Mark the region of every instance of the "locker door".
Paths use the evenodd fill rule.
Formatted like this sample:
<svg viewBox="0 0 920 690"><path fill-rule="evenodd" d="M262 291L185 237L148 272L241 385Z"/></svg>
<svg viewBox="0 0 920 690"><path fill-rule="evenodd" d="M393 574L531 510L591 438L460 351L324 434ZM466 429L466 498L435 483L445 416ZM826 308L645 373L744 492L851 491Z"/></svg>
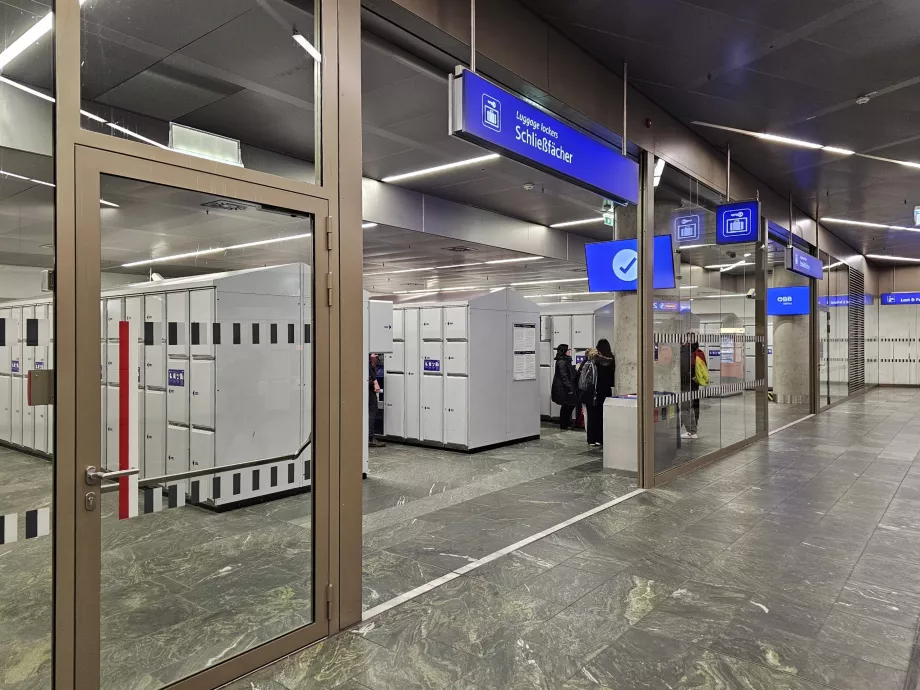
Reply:
<svg viewBox="0 0 920 690"><path fill-rule="evenodd" d="M404 340L405 336L404 320L405 316L405 309L393 309L393 336L394 340Z"/></svg>
<svg viewBox="0 0 920 690"><path fill-rule="evenodd" d="M392 303L372 300L368 304L368 340L370 352L390 352L393 348L393 312Z"/></svg>
<svg viewBox="0 0 920 690"><path fill-rule="evenodd" d="M215 364L214 360L192 360L191 364L190 389L190 422L193 426L213 429L215 423L214 372Z"/></svg>
<svg viewBox="0 0 920 690"><path fill-rule="evenodd" d="M469 335L468 330L468 307L446 307L444 310L444 339L468 339Z"/></svg>
<svg viewBox="0 0 920 690"><path fill-rule="evenodd" d="M540 316L540 326L541 330L540 339L542 341L552 341L552 316Z"/></svg>
<svg viewBox="0 0 920 690"><path fill-rule="evenodd" d="M141 325L144 320L144 297L141 295L125 297L125 319L135 327L140 337L142 334L143 329Z"/></svg>
<svg viewBox="0 0 920 690"><path fill-rule="evenodd" d="M582 349L586 349L594 346L594 319L593 315L576 315L572 317L572 328L573 332L571 345L575 348Z"/></svg>
<svg viewBox="0 0 920 690"><path fill-rule="evenodd" d="M106 328L106 339L117 339L119 332L119 322L125 319L125 307L123 298L109 298L105 300Z"/></svg>
<svg viewBox="0 0 920 690"><path fill-rule="evenodd" d="M119 350L120 346L118 342L109 342L105 344L106 360L106 382L113 385L117 385L119 381L119 361L120 363Z"/></svg>
<svg viewBox="0 0 920 690"><path fill-rule="evenodd" d="M215 451L215 441L214 432L192 428L190 436L190 446L189 457L191 469L200 469L208 467L214 467ZM189 481L189 485L198 480L198 502L211 498L211 492L212 484L211 477L207 476L198 479Z"/></svg>
<svg viewBox="0 0 920 690"><path fill-rule="evenodd" d="M190 309L190 351L192 356L201 356L214 357L214 348L212 334L212 325L215 319L215 291L211 288L199 290L192 290L189 297Z"/></svg>
<svg viewBox="0 0 920 690"><path fill-rule="evenodd" d="M543 416L551 416L551 393L552 367L546 366L540 366L539 371L540 413Z"/></svg>
<svg viewBox="0 0 920 690"><path fill-rule="evenodd" d="M22 404L23 382L22 378L14 376L11 379L11 428L10 441L15 444L22 445Z"/></svg>
<svg viewBox="0 0 920 690"><path fill-rule="evenodd" d="M21 374L25 378L30 370L34 369L35 353L35 346L26 346L27 340L27 335L28 321L35 318L35 307L30 306L22 308L22 312L20 324L20 336L22 359L20 369Z"/></svg>
<svg viewBox="0 0 920 690"><path fill-rule="evenodd" d="M406 389L405 400L405 434L408 439L420 439L420 376L419 325L419 309L406 309L405 314L405 370L406 376L405 385Z"/></svg>
<svg viewBox="0 0 920 690"><path fill-rule="evenodd" d="M466 375L469 373L468 352L469 343L465 341L449 341L444 344L444 364L443 368L446 374L450 375L453 374Z"/></svg>
<svg viewBox="0 0 920 690"><path fill-rule="evenodd" d="M119 388L108 385L104 390L106 398L105 431L105 452L106 468L111 471L119 470L119 427L120 419Z"/></svg>
<svg viewBox="0 0 920 690"><path fill-rule="evenodd" d="M12 380L10 376L4 375L0 375L0 440L10 442L12 430L12 407L11 403L12 385Z"/></svg>
<svg viewBox="0 0 920 690"><path fill-rule="evenodd" d="M165 456L166 450L166 395L165 391L145 390L145 414L144 437L145 441L144 458L144 477L162 476L166 474Z"/></svg>
<svg viewBox="0 0 920 690"><path fill-rule="evenodd" d="M151 345L144 347L144 366L145 370L144 381L146 386L161 389L165 389L166 385L166 362L165 357L166 345Z"/></svg>
<svg viewBox="0 0 920 690"><path fill-rule="evenodd" d="M430 372L444 372L444 344L439 341L424 341L421 346L423 373Z"/></svg>
<svg viewBox="0 0 920 690"><path fill-rule="evenodd" d="M445 438L446 443L465 446L469 445L467 429L467 413L469 405L467 398L468 379L464 377L447 376L445 380L445 417L446 421Z"/></svg>
<svg viewBox="0 0 920 690"><path fill-rule="evenodd" d="M384 435L401 438L405 437L405 420L404 416L405 394L405 374L389 374L385 374L384 388Z"/></svg>
<svg viewBox="0 0 920 690"><path fill-rule="evenodd" d="M48 406L47 411L47 448L49 453L54 453L54 406Z"/></svg>
<svg viewBox="0 0 920 690"><path fill-rule="evenodd" d="M171 423L187 426L189 422L189 391L188 362L181 360L169 360L168 364L167 379L167 419Z"/></svg>
<svg viewBox="0 0 920 690"><path fill-rule="evenodd" d="M386 371L391 372L405 372L405 342L393 341L393 353L387 353L384 358Z"/></svg>
<svg viewBox="0 0 920 690"><path fill-rule="evenodd" d="M421 394L422 401L421 424L422 440L437 442L443 442L444 398L444 376L436 375L422 375Z"/></svg>
<svg viewBox="0 0 920 690"><path fill-rule="evenodd" d="M21 403L22 415L22 436L21 445L27 448L34 449L35 445L35 412L36 408L28 405L28 393L27 378L24 374L21 380L21 393L22 399Z"/></svg>
<svg viewBox="0 0 920 690"><path fill-rule="evenodd" d="M166 437L167 457L166 468L167 474L172 474L189 470L189 456L190 436L188 428L169 424L166 429Z"/></svg>
<svg viewBox="0 0 920 690"><path fill-rule="evenodd" d="M166 322L167 354L171 357L187 358L189 353L188 344L188 325L189 295L188 291L166 293Z"/></svg>
<svg viewBox="0 0 920 690"><path fill-rule="evenodd" d="M47 416L48 406L43 405L30 408L33 412L34 424L34 436L32 448L40 452L47 452Z"/></svg>
<svg viewBox="0 0 920 690"><path fill-rule="evenodd" d="M572 317L565 315L557 315L552 318L553 334L552 345L555 350L560 344L572 345Z"/></svg>
<svg viewBox="0 0 920 690"><path fill-rule="evenodd" d="M0 338L0 375L11 374L10 362L13 349L12 345L15 340L15 331L11 330L13 326L10 309L0 309L0 320L2 320L2 338Z"/></svg>
<svg viewBox="0 0 920 690"><path fill-rule="evenodd" d="M422 340L438 340L442 339L442 314L443 310L438 307L436 308L424 308L420 310L420 332Z"/></svg>
<svg viewBox="0 0 920 690"><path fill-rule="evenodd" d="M145 407L146 399L144 390L139 387L136 391L136 404L138 428L137 429L137 442L138 446L137 463L137 467L141 470L140 477L144 477L145 457Z"/></svg>
<svg viewBox="0 0 920 690"><path fill-rule="evenodd" d="M542 365L553 363L553 351L550 342L540 342L538 345L538 363Z"/></svg>

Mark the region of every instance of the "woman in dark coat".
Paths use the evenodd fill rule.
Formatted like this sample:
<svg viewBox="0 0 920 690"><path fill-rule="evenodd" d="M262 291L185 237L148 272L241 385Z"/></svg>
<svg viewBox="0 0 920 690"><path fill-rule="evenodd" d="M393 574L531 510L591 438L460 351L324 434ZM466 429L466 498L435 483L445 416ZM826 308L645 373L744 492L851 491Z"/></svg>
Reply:
<svg viewBox="0 0 920 690"><path fill-rule="evenodd" d="M577 404L576 371L572 363L570 347L566 344L562 344L557 347L557 353L555 359L555 370L551 392L551 400L560 406L560 428L566 430L571 428L573 410Z"/></svg>
<svg viewBox="0 0 920 690"><path fill-rule="evenodd" d="M593 359L596 369L596 381L592 398L586 402L587 420L587 441L590 446L603 446L603 410L604 402L607 398L612 397L615 378L615 360L609 342L605 339L600 339L597 344Z"/></svg>

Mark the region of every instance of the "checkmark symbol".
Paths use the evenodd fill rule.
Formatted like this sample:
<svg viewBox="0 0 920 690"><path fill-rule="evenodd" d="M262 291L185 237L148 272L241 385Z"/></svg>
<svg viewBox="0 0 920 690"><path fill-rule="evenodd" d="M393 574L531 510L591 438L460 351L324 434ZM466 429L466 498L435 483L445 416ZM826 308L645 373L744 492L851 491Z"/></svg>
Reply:
<svg viewBox="0 0 920 690"><path fill-rule="evenodd" d="M623 273L628 273L637 262L637 258L633 257L629 262L629 263L622 268Z"/></svg>

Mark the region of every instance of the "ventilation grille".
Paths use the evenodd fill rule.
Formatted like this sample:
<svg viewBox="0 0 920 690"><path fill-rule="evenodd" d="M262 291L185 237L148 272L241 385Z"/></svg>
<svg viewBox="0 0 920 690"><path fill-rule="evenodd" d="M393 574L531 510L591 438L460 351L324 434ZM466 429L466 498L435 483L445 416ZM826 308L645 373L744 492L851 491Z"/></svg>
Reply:
<svg viewBox="0 0 920 690"><path fill-rule="evenodd" d="M849 358L848 367L849 395L865 390L865 299L864 278L861 272L849 266L848 273L849 278L848 285L849 291L848 314L848 350Z"/></svg>

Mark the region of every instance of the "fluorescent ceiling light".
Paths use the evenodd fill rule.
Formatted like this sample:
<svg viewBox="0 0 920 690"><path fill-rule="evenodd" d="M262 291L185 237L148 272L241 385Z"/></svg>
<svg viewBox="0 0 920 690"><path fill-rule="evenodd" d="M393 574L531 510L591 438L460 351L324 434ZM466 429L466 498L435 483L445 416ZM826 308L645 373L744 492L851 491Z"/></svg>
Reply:
<svg viewBox="0 0 920 690"><path fill-rule="evenodd" d="M530 261L538 261L544 258L541 256L537 256L533 257L523 257L506 259L486 261L482 263L489 265L509 263L523 262Z"/></svg>
<svg viewBox="0 0 920 690"><path fill-rule="evenodd" d="M679 286L679 289L698 289L699 286L693 285L689 285L691 286Z"/></svg>
<svg viewBox="0 0 920 690"><path fill-rule="evenodd" d="M439 292L450 292L467 291L485 289L481 286L461 286L463 287L442 288Z"/></svg>
<svg viewBox="0 0 920 690"><path fill-rule="evenodd" d="M905 161L898 161L900 164L909 167L916 168L920 168L920 163Z"/></svg>
<svg viewBox="0 0 920 690"><path fill-rule="evenodd" d="M482 265L482 262L474 262L470 263L460 264L446 265L434 267L437 269L445 269L462 268L471 266L475 266Z"/></svg>
<svg viewBox="0 0 920 690"><path fill-rule="evenodd" d="M170 261L175 260L225 252L230 250L247 248L284 242L312 237L312 233L306 233L297 235L245 243L223 247L205 249L174 255L127 263L122 265L122 267L132 267Z"/></svg>
<svg viewBox="0 0 920 690"><path fill-rule="evenodd" d="M654 172L654 176L659 177L663 174L666 165L666 161L662 158L658 158L655 165Z"/></svg>
<svg viewBox="0 0 920 690"><path fill-rule="evenodd" d="M32 178L30 178L30 181L36 183L40 185L51 187L55 187L56 186L52 183Z"/></svg>
<svg viewBox="0 0 920 690"><path fill-rule="evenodd" d="M53 13L49 12L31 27L16 40L0 53L0 72L13 60L52 29L53 23Z"/></svg>
<svg viewBox="0 0 920 690"><path fill-rule="evenodd" d="M705 269L715 270L716 269L729 270L737 266L748 265L753 265L753 262L739 261L734 263L710 265L704 266Z"/></svg>
<svg viewBox="0 0 920 690"><path fill-rule="evenodd" d="M321 63L322 57L319 51L301 34L295 30L292 36L293 40L305 50L317 63Z"/></svg>
<svg viewBox="0 0 920 690"><path fill-rule="evenodd" d="M813 149L819 149L823 148L821 144L766 133L754 133L753 135L758 138L774 142L779 143Z"/></svg>
<svg viewBox="0 0 920 690"><path fill-rule="evenodd" d="M437 266L430 267L403 269L374 273L365 274L365 277L372 277L386 275L420 272L447 269L461 268L482 265L482 262L473 262L471 263Z"/></svg>
<svg viewBox="0 0 920 690"><path fill-rule="evenodd" d="M138 134L128 129L116 124L110 122L106 122L107 126L120 132L144 142L166 150L172 150L168 147L153 140Z"/></svg>
<svg viewBox="0 0 920 690"><path fill-rule="evenodd" d="M601 215L593 218L556 223L549 226L551 228L558 228L575 226L600 222L605 221Z"/></svg>
<svg viewBox="0 0 920 690"><path fill-rule="evenodd" d="M107 206L116 208L120 208L121 207L117 204L103 199L100 199L100 203Z"/></svg>
<svg viewBox="0 0 920 690"><path fill-rule="evenodd" d="M12 173L6 171L0 170L0 175L4 175L5 176L23 180L27 180L30 179L24 176Z"/></svg>
<svg viewBox="0 0 920 690"><path fill-rule="evenodd" d="M362 228L364 229L368 229L373 228L378 226L378 224L373 222L369 222L367 223L362 223Z"/></svg>
<svg viewBox="0 0 920 690"><path fill-rule="evenodd" d="M744 256L744 258L748 258L753 255L751 254L753 253L746 253L742 256Z"/></svg>
<svg viewBox="0 0 920 690"><path fill-rule="evenodd" d="M678 252L685 250L705 247L710 246L716 246L712 244L693 244L691 245L678 246L676 250Z"/></svg>
<svg viewBox="0 0 920 690"><path fill-rule="evenodd" d="M572 297L575 296L600 295L615 294L611 292L572 292L568 293L556 293L537 295L530 296L530 298Z"/></svg>
<svg viewBox="0 0 920 690"><path fill-rule="evenodd" d="M915 232L920 232L920 228L909 227L905 226L889 225L869 222L848 220L829 217L823 217L819 220L822 222L836 223L861 227L865 227L885 229L892 229Z"/></svg>
<svg viewBox="0 0 920 690"><path fill-rule="evenodd" d="M489 154L489 155L473 158L433 167L411 172L392 176L384 177L382 181L388 183L440 172L456 168L494 160L501 157L497 154Z"/></svg>
<svg viewBox="0 0 920 690"><path fill-rule="evenodd" d="M729 293L731 294L708 295L698 296L693 299L710 299L731 298L746 297L746 294L742 293Z"/></svg>
<svg viewBox="0 0 920 690"><path fill-rule="evenodd" d="M2 76L0 76L0 83L7 84L22 91L47 101L54 103L55 99L51 96L45 94L26 86L20 83Z"/></svg>
<svg viewBox="0 0 920 690"><path fill-rule="evenodd" d="M587 281L589 278L583 278L552 279L535 281L520 282L516 282L509 284L513 287L518 286L524 286L548 284L566 283Z"/></svg>
<svg viewBox="0 0 920 690"><path fill-rule="evenodd" d="M99 122L103 124L107 124L106 120L94 114L84 110L80 110L80 114L92 120Z"/></svg>
<svg viewBox="0 0 920 690"><path fill-rule="evenodd" d="M920 263L920 258L916 258L904 257L888 255L866 254L865 256L868 258L880 260L898 261L909 262L915 262Z"/></svg>
<svg viewBox="0 0 920 690"><path fill-rule="evenodd" d="M855 151L847 149L831 146L823 146L822 149L829 152L844 155L854 155Z"/></svg>

